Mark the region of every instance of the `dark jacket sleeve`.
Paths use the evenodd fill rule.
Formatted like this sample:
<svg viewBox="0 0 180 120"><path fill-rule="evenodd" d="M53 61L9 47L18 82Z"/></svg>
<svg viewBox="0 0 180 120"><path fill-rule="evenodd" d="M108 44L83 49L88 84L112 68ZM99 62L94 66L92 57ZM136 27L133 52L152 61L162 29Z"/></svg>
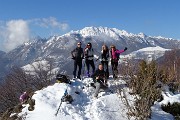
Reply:
<svg viewBox="0 0 180 120"><path fill-rule="evenodd" d="M98 74L98 70L96 70L91 76L94 80L96 78Z"/></svg>
<svg viewBox="0 0 180 120"><path fill-rule="evenodd" d="M75 57L73 53L75 52L75 49L71 51L72 58L73 57Z"/></svg>

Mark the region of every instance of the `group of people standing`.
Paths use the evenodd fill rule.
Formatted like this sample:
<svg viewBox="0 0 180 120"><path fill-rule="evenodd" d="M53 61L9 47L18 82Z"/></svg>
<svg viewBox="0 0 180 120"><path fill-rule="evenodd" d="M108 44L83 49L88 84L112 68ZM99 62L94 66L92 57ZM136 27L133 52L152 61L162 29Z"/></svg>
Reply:
<svg viewBox="0 0 180 120"><path fill-rule="evenodd" d="M89 42L86 46L84 50L83 49L81 46L82 45L80 41L79 43L78 41L77 46L73 51L71 51L72 58L74 61L74 67L73 74L74 78L78 78L81 79L82 61L84 58L85 60L85 61L87 73L86 73L88 77L92 77L90 76L93 75L95 71L94 56L94 51L92 47L92 44ZM119 55L128 49L127 48L126 46L123 50L120 50L116 49L115 45L111 45L109 50L108 46L104 44L102 47L100 58L101 63L103 67L104 72L105 70L105 75L108 80L109 76L109 66L108 68L109 58L111 58L111 62L113 78L115 79L117 78L118 70L118 65ZM77 67L78 69L79 67L77 77L76 75ZM90 65L92 69L92 73L90 73Z"/></svg>
<svg viewBox="0 0 180 120"><path fill-rule="evenodd" d="M109 77L109 66L108 68L109 59L110 57L111 62L113 78L115 79L117 78L118 70L118 65L119 55L128 49L127 48L126 46L123 50L120 50L116 49L115 45L111 45L109 50L108 46L104 44L102 47L100 58L101 62L101 64L99 64L98 68L95 72L94 55L94 51L92 47L92 44L90 43L87 44L85 49L83 51L83 48L81 46L81 42L79 42L78 41L77 46L72 52L71 50L72 58L74 61L74 69L73 74L75 79L76 77L77 66L78 67L79 67L77 78L81 79L81 78L82 60L85 59L85 62L87 70L87 75L88 77L92 77L94 82L93 87L97 88L95 90L94 96L96 99L101 88L107 88L107 80ZM90 65L92 68L92 72L90 75Z"/></svg>

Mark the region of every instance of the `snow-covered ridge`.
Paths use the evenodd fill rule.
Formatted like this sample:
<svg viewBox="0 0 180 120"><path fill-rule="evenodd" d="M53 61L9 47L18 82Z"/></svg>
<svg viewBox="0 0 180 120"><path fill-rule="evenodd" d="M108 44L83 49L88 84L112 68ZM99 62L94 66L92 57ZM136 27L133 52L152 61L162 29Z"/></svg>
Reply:
<svg viewBox="0 0 180 120"><path fill-rule="evenodd" d="M166 49L159 46L154 46L156 47L148 47L140 49L137 51L134 52L148 51L167 51L171 49Z"/></svg>
<svg viewBox="0 0 180 120"><path fill-rule="evenodd" d="M116 120L126 120L128 119L126 115L127 109L123 109L126 107L125 106L116 93L102 92L98 93L99 98L94 100L93 96L94 92L94 88L89 86L90 87L86 86L92 82L92 78L86 78L82 81L78 80L71 80L71 85L70 85L63 83L56 83L53 85L38 91L34 94L33 98L36 102L34 111L28 111L28 105L25 106L25 107L19 115L20 116L27 114L26 115L26 120L60 120L58 119L67 120L107 120L111 119ZM63 102L58 112L57 117L55 114L57 111L63 95L65 90L73 97L74 101L70 104ZM109 85L110 89L115 89L113 88L114 84L115 84L113 80L109 80ZM119 79L118 85L120 84L124 84L124 81L120 80ZM121 88L125 90L128 95L128 89L126 88ZM128 99L133 100L133 99L132 95L131 98L129 95Z"/></svg>
<svg viewBox="0 0 180 120"><path fill-rule="evenodd" d="M125 57L130 58L146 59L149 57L154 58L152 59L156 59L164 55L165 51L168 51L172 49L166 49L159 46L154 46L156 47L148 47L140 49L131 53L127 55L125 55Z"/></svg>
<svg viewBox="0 0 180 120"><path fill-rule="evenodd" d="M93 99L94 88L92 87L88 87L87 84L93 79L89 78L85 78L82 82L78 80L72 81L72 85L68 85L64 83L56 83L53 85L38 91L36 91L32 98L36 100L35 108L32 112L28 110L28 105L25 105L21 113L17 115L22 116L26 117L26 120L60 120L58 119L67 120L121 120L129 120L126 114L128 111L123 102L118 96L118 94L114 93L100 92L97 99ZM175 95L171 95L165 90L166 94L162 95L164 96L164 100L160 102L156 102L154 103L156 104L151 107L152 112L151 119L148 120L172 120L173 116L170 114L163 111L162 110L160 106L163 104L167 104L170 101L175 102L179 102L180 100L180 96L179 94ZM125 93L127 98L131 104L130 103L131 106L134 100L134 97L129 94L129 89L122 85L126 82L125 81L120 79L116 81L116 84L113 80L109 80L109 83L110 89L115 90L114 85L114 84L119 85L121 85L121 86ZM74 100L71 105L63 101L58 112L57 111L61 101L61 98L66 90L67 90L68 94L70 94L73 98ZM136 118L132 117L130 120L134 120ZM74 93L78 91L78 94ZM165 95L167 94L168 96ZM57 117L56 115L57 112Z"/></svg>
<svg viewBox="0 0 180 120"><path fill-rule="evenodd" d="M61 36L67 36L65 35L69 36L71 34L75 34L73 33L80 34L84 37L93 36L99 36L103 35L110 36L110 37L118 39L118 38L123 36L130 37L139 37L143 39L147 37L149 37L159 39L173 40L175 40L171 38L167 38L159 36L148 36L142 32L141 32L137 34L130 33L124 30L120 30L116 28L111 28L105 27L99 26L101 27L96 27L90 26L92 27L86 27L80 30L74 31L72 31L64 35Z"/></svg>
<svg viewBox="0 0 180 120"><path fill-rule="evenodd" d="M82 34L83 37L92 36L100 36L104 35L117 39L122 36L130 36L128 37L135 35L131 33L128 33L128 32L124 30L120 30L115 28L101 27L85 27L84 29L76 31L74 32Z"/></svg>
<svg viewBox="0 0 180 120"><path fill-rule="evenodd" d="M167 38L160 36L155 36L151 38L163 39L170 40L175 40L172 38Z"/></svg>
<svg viewBox="0 0 180 120"><path fill-rule="evenodd" d="M73 31L70 32L62 36L70 36L72 34L81 34L83 38L84 37L100 36L105 36L103 35L108 36L116 39L120 39L118 38L124 36L130 37L131 36L136 36L135 34L129 33L128 32L124 30L120 30L115 28L111 28L105 27L99 26L101 27L86 27L81 30Z"/></svg>

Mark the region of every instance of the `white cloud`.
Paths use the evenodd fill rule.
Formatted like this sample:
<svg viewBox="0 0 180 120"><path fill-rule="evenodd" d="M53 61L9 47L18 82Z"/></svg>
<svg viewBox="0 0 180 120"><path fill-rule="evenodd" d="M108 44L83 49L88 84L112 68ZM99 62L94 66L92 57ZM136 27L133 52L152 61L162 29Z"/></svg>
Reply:
<svg viewBox="0 0 180 120"><path fill-rule="evenodd" d="M19 20L1 21L0 19L0 50L6 51L7 52L26 42L30 40L30 36L32 38L35 36L31 36L34 34L40 36L38 35L42 35L41 37L45 37L43 35L46 35L47 38L49 33L49 37L50 35L54 35L65 31L68 30L69 26L67 23L60 22L54 17L51 17L47 18L38 18L29 20L25 20L19 19Z"/></svg>
<svg viewBox="0 0 180 120"><path fill-rule="evenodd" d="M59 22L55 17L51 17L47 18L37 19L31 20L32 23L32 21L36 23L36 25L40 25L39 26L44 28L53 29L58 28L60 30L67 30L69 27L70 26L66 23Z"/></svg>
<svg viewBox="0 0 180 120"><path fill-rule="evenodd" d="M29 32L30 30L29 29L28 22L23 20L10 20L12 21L8 21L6 24L5 32L3 32L4 43L3 43L5 51L9 51L15 48L25 42L29 41L29 36L30 32Z"/></svg>

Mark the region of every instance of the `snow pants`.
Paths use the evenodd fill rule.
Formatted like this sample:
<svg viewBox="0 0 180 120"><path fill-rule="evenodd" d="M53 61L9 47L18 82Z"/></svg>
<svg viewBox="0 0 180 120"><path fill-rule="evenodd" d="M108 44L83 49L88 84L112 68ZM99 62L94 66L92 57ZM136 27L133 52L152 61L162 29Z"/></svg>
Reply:
<svg viewBox="0 0 180 120"><path fill-rule="evenodd" d="M94 97L97 97L100 90L100 88L104 89L108 88L107 87L98 82L95 83L96 89L95 90Z"/></svg>

